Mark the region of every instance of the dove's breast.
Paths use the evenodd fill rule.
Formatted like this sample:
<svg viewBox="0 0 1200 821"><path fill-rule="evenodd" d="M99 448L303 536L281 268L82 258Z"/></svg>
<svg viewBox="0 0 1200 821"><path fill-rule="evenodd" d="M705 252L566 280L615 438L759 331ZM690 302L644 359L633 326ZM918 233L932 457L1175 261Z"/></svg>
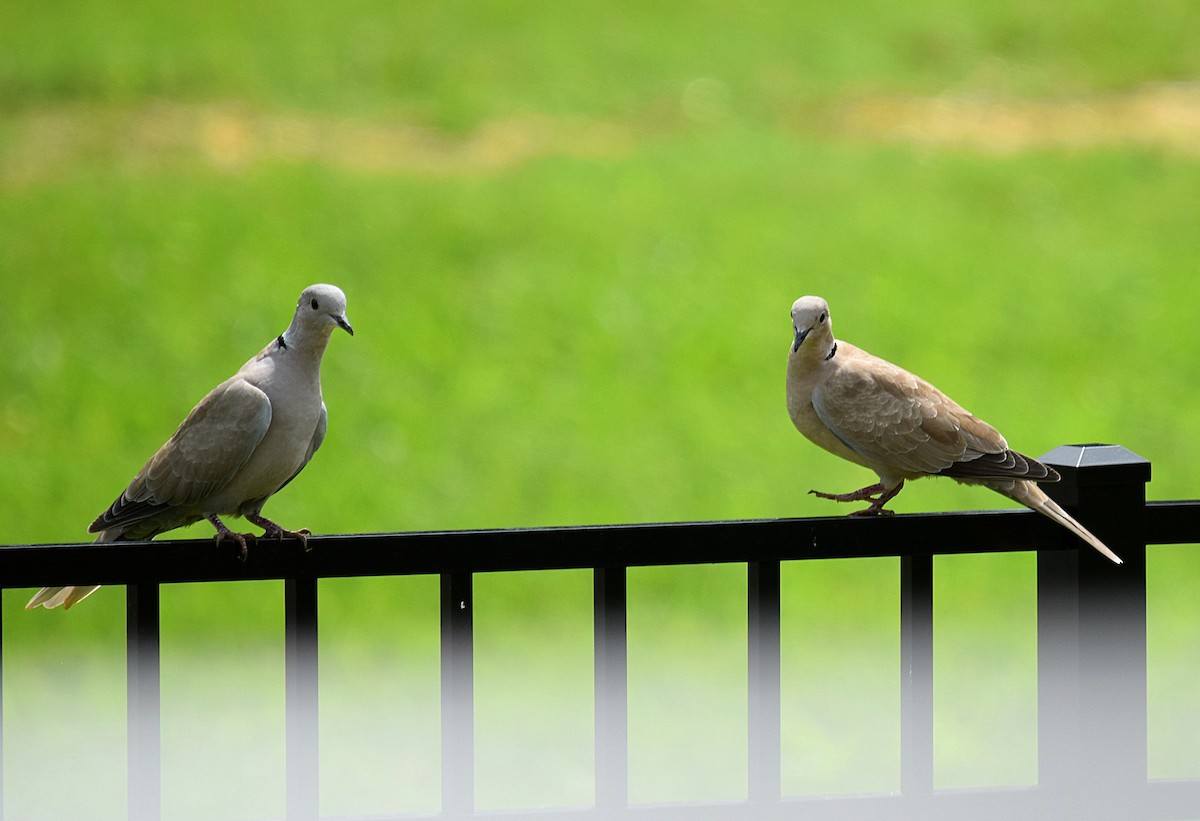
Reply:
<svg viewBox="0 0 1200 821"><path fill-rule="evenodd" d="M233 479L212 501L213 512L241 513L247 503L264 501L301 469L320 418L322 403L319 376L311 377L303 373L286 373L287 364L275 363L272 368L263 368L267 372L252 380L269 398L272 412L270 424L265 435L246 463ZM251 505L251 512L255 512L260 505ZM289 386L286 391L281 389L282 384Z"/></svg>
<svg viewBox="0 0 1200 821"><path fill-rule="evenodd" d="M790 358L787 385L787 403L789 415L796 429L816 445L846 460L879 472L881 467L847 445L819 416L814 406L813 400L816 387L821 381L821 374L808 369L794 353Z"/></svg>

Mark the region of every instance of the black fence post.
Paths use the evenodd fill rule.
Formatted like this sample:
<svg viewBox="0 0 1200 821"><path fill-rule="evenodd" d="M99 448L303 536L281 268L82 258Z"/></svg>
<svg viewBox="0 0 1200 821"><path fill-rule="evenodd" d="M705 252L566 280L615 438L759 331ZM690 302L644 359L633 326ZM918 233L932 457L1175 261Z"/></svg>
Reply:
<svg viewBox="0 0 1200 821"><path fill-rule="evenodd" d="M286 815L288 821L315 821L319 813L319 719L318 686L318 586L316 577L285 579L285 706L286 742Z"/></svg>
<svg viewBox="0 0 1200 821"><path fill-rule="evenodd" d="M127 788L128 816L131 821L158 821L161 817L160 608L159 584L131 584L126 586L127 722L128 752Z"/></svg>
<svg viewBox="0 0 1200 821"><path fill-rule="evenodd" d="M449 572L440 575L441 602L441 773L442 813L448 815L470 815L474 810L474 718L473 671L473 575L468 572Z"/></svg>
<svg viewBox="0 0 1200 821"><path fill-rule="evenodd" d="M933 557L929 555L901 556L900 627L901 637L901 792L906 796L929 795L934 785L934 742L933 735L934 713L933 678Z"/></svg>
<svg viewBox="0 0 1200 821"><path fill-rule="evenodd" d="M627 571L625 567L604 567L594 569L594 688L595 710L595 802L598 809L608 812L622 811L628 803L628 699L627 646Z"/></svg>
<svg viewBox="0 0 1200 821"><path fill-rule="evenodd" d="M782 774L781 747L781 697L780 620L781 563L776 561L749 561L747 569L748 641L748 798L753 803L773 803L780 801Z"/></svg>
<svg viewBox="0 0 1200 821"><path fill-rule="evenodd" d="M1147 778L1146 594L1145 581L1145 486L1150 477L1150 462L1124 448L1110 445L1061 446L1041 458L1063 475L1060 483L1043 485L1044 490L1124 560L1119 566L1065 531L1060 536L1068 549L1045 549L1038 551L1039 783L1060 805L1061 817L1137 817L1136 802L1145 792Z"/></svg>

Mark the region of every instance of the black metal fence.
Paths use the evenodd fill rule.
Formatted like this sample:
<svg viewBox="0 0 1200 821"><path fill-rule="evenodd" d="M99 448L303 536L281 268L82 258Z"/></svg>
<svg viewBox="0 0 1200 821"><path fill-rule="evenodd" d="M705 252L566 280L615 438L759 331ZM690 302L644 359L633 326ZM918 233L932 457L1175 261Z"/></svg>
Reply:
<svg viewBox="0 0 1200 821"><path fill-rule="evenodd" d="M1062 472L1063 482L1046 488L1126 560L1116 567L1061 528L1028 511L619 526L313 537L307 554L295 542L258 542L245 563L208 541L0 546L0 588L92 583L127 585L128 741L129 818L141 821L161 818L161 742L159 700L159 585L172 583L275 579L285 581L287 819L317 819L320 755L318 733L318 579L435 573L441 578L442 774L442 818L855 819L1200 819L1200 780L1152 781L1147 778L1146 545L1200 542L1200 502L1146 503L1150 463L1116 445L1063 446L1042 458ZM473 582L475 573L572 568L594 571L595 806L583 809L474 813ZM745 801L631 806L628 799L628 709L626 653L626 575L629 567L737 562L748 567L748 794ZM791 798L781 791L780 562L880 556L898 557L901 565L901 774L898 793ZM1038 781L1034 787L947 791L934 788L933 629L933 557L940 554L1037 551L1038 663Z"/></svg>

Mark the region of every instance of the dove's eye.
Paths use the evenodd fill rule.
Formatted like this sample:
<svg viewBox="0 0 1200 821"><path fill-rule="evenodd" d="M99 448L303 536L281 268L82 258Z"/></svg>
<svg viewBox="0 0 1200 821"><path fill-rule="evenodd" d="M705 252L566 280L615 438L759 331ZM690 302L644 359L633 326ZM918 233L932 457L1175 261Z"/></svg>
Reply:
<svg viewBox="0 0 1200 821"><path fill-rule="evenodd" d="M312 298L310 305L313 310L318 310L319 306L318 300L314 298L313 300Z"/></svg>
<svg viewBox="0 0 1200 821"><path fill-rule="evenodd" d="M827 315L825 312L822 312L819 317L818 321L819 323L823 323L826 319Z"/></svg>

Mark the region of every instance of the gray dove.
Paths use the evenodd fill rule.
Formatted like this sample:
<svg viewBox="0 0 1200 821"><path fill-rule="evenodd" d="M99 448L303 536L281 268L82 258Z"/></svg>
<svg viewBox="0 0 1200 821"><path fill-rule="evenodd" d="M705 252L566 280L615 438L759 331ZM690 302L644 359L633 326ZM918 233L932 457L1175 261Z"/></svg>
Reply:
<svg viewBox="0 0 1200 821"><path fill-rule="evenodd" d="M880 482L850 493L836 494L809 491L818 497L843 502L869 501L870 506L854 515L874 515L892 513L883 506L902 489L905 481L925 476L948 476L962 483L985 486L1026 506L1065 527L1116 564L1122 560L1038 488L1038 483L1059 481L1060 475L1051 467L1010 449L1001 433L968 412L928 382L833 336L828 303L818 296L798 298L791 310L794 336L788 363L787 384L788 412L795 426L805 437L831 453L876 472Z"/></svg>
<svg viewBox="0 0 1200 821"><path fill-rule="evenodd" d="M260 515L265 502L297 476L320 447L326 434L327 414L320 386L320 362L335 327L354 334L346 315L346 296L334 285L318 284L303 290L288 328L197 404L167 442L146 463L112 505L91 524L88 532L99 533L97 542L150 539L164 532L206 519L216 528L216 542L231 540L239 544L243 560L247 554L247 540L255 535L232 532L218 516L242 516L265 530L265 537L300 539L307 550L308 529L288 530ZM25 607L69 608L97 590L97 586L43 587Z"/></svg>

